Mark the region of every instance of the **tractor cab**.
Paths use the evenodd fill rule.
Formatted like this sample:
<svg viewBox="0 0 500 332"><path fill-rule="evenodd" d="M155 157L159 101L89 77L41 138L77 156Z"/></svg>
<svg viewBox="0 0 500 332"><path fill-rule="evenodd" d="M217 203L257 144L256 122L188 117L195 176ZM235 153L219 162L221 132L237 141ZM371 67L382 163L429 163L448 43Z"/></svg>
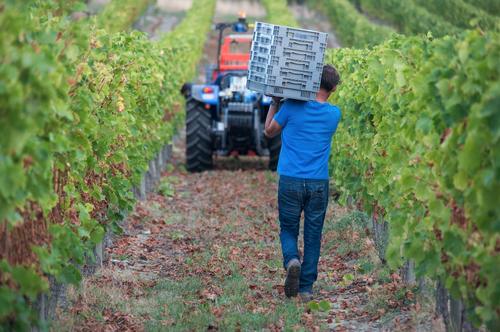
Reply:
<svg viewBox="0 0 500 332"><path fill-rule="evenodd" d="M220 53L218 61L218 65L212 73L212 80L215 81L222 73L234 71L248 71L248 63L250 59L250 51L252 40L252 35L246 34L242 35L232 34L225 37L220 48Z"/></svg>

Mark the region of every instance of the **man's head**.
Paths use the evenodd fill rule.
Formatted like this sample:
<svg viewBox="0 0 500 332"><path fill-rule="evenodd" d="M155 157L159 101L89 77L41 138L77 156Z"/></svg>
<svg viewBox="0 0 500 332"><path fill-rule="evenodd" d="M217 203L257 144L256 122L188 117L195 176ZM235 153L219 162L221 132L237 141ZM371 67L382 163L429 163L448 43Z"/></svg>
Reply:
<svg viewBox="0 0 500 332"><path fill-rule="evenodd" d="M340 76L336 69L333 65L327 64L323 66L323 68L320 86L320 89L324 90L325 92L330 93L334 92L336 88L340 82Z"/></svg>

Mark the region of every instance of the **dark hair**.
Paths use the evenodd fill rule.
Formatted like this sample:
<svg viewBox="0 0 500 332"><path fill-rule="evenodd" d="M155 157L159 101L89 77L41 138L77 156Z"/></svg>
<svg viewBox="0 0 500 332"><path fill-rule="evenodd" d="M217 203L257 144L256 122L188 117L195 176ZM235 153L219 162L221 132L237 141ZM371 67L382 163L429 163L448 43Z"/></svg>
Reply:
<svg viewBox="0 0 500 332"><path fill-rule="evenodd" d="M333 90L339 83L340 85L340 76L336 69L333 65L327 64L323 66L320 88L325 90L329 92Z"/></svg>

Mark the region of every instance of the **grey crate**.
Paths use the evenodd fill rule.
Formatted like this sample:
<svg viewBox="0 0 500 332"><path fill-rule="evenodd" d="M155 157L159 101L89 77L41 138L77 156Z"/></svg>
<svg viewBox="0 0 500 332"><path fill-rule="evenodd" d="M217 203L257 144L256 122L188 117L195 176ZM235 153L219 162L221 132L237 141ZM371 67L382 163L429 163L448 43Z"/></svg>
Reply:
<svg viewBox="0 0 500 332"><path fill-rule="evenodd" d="M278 36L287 37L299 40L308 41L313 41L322 43L326 43L328 34L326 33L309 30L277 25L261 22L256 22L255 25L254 33L263 35L272 36Z"/></svg>
<svg viewBox="0 0 500 332"><path fill-rule="evenodd" d="M301 89L297 89L290 87L273 86L271 85L260 83L252 81L247 81L247 85L248 89L261 92L266 95L274 96L293 99L302 100L314 100L317 92L310 91L306 91Z"/></svg>
<svg viewBox="0 0 500 332"><path fill-rule="evenodd" d="M323 64L324 53L327 45L327 33L257 22L253 37L247 84L248 88L265 94L304 100L314 99L316 93L319 89Z"/></svg>
<svg viewBox="0 0 500 332"><path fill-rule="evenodd" d="M300 88L305 90L317 92L321 78L321 72L292 69L285 67L269 65L270 66L255 65L251 64L250 69L249 80L270 85L274 85L286 87L287 86L300 84Z"/></svg>

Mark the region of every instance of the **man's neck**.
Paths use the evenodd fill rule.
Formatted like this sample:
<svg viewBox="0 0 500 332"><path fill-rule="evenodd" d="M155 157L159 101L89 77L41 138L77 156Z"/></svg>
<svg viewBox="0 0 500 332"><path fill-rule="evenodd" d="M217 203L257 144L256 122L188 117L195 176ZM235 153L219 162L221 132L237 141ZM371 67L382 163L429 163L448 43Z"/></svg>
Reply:
<svg viewBox="0 0 500 332"><path fill-rule="evenodd" d="M325 103L328 99L330 95L330 93L322 89L321 89L317 92L316 97L316 101L320 102L321 103Z"/></svg>

